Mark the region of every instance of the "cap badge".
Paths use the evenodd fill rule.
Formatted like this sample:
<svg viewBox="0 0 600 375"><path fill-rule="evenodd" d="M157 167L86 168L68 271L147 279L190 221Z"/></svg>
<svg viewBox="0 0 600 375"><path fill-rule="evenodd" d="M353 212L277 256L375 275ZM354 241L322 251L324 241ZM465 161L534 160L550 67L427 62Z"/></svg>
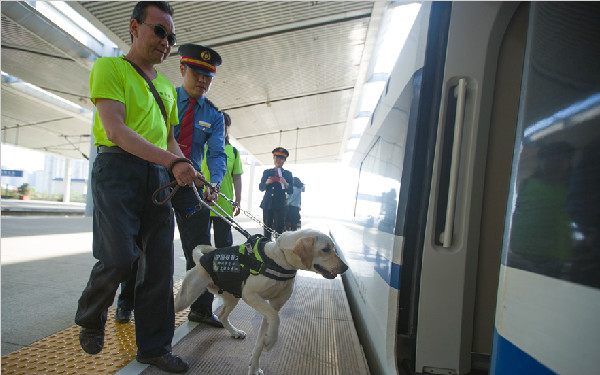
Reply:
<svg viewBox="0 0 600 375"><path fill-rule="evenodd" d="M208 51L203 51L201 54L201 58L206 61L209 61L211 58L210 52Z"/></svg>

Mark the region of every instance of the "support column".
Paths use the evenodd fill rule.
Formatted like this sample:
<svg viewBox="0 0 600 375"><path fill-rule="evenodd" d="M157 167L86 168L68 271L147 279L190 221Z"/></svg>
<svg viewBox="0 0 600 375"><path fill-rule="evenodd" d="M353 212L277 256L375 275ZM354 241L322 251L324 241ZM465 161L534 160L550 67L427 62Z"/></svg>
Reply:
<svg viewBox="0 0 600 375"><path fill-rule="evenodd" d="M70 164L70 160L69 158L65 158L65 173L63 191L63 202L67 203L70 202L71 178Z"/></svg>
<svg viewBox="0 0 600 375"><path fill-rule="evenodd" d="M95 144L95 140L93 134L93 126L95 115L96 110L94 106L94 110L90 130L90 150L88 154L89 156L88 163L89 161L89 168L88 178L86 182L87 187L86 192L86 203L84 215L87 217L91 217L93 214L93 201L91 183L93 165L96 157L97 157L97 149L94 144Z"/></svg>
<svg viewBox="0 0 600 375"><path fill-rule="evenodd" d="M247 202L247 206L246 211L251 212L252 212L252 202L253 192L256 188L257 184L255 187L254 185L255 165L254 161L251 161L250 165L249 182L249 187L245 188L246 191L248 191Z"/></svg>

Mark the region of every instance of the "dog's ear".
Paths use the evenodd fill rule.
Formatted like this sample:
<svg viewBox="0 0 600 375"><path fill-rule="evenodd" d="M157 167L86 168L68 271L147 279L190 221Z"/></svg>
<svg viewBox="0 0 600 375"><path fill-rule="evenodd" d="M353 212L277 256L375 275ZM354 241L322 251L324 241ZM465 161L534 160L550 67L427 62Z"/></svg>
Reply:
<svg viewBox="0 0 600 375"><path fill-rule="evenodd" d="M303 265L308 269L312 269L313 251L314 243L316 238L312 237L306 237L301 239L297 241L295 246L292 252L297 255L300 259Z"/></svg>

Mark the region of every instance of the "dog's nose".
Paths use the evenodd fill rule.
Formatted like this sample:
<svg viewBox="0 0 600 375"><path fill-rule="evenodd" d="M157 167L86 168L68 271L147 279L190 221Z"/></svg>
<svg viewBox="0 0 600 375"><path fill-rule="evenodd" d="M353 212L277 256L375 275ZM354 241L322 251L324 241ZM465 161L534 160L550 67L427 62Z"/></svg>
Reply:
<svg viewBox="0 0 600 375"><path fill-rule="evenodd" d="M348 267L345 263L342 263L342 265L339 273L342 274L346 271L347 271Z"/></svg>

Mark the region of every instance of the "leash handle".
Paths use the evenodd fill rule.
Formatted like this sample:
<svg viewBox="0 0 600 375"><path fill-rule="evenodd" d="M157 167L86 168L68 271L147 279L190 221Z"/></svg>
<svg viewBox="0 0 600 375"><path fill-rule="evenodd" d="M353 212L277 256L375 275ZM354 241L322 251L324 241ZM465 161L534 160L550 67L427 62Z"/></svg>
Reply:
<svg viewBox="0 0 600 375"><path fill-rule="evenodd" d="M176 180L173 181L160 187L153 193L152 198L153 203L157 205L162 205L172 198L172 196L176 193L179 188L179 186ZM161 191L172 187L173 187L173 189L163 201L157 201L156 197Z"/></svg>
<svg viewBox="0 0 600 375"><path fill-rule="evenodd" d="M176 164L180 162L184 162L190 164L193 168L193 163L190 159L184 158L175 158L168 167L168 170L171 175L175 175L173 173L173 169ZM207 186L211 191L219 191L217 187L213 187L209 182L204 176L205 175L200 174L200 176L198 179L202 182L203 186ZM194 184L194 189L196 193L197 197L198 196L197 191Z"/></svg>
<svg viewBox="0 0 600 375"><path fill-rule="evenodd" d="M152 200L154 204L159 205L163 205L173 197L180 187L176 180L162 186L155 190L152 196ZM174 188L163 201L158 201L156 197L163 190L168 188ZM198 200L200 201L202 200L194 183L192 183L192 188Z"/></svg>
<svg viewBox="0 0 600 375"><path fill-rule="evenodd" d="M152 196L152 200L154 204L158 205L162 205L172 198L175 193L176 193L180 186L175 179L169 183L162 186L155 190ZM192 161L186 158L175 158L168 168L169 173L172 175L172 170L175 165L180 162L185 162L193 166ZM156 197L161 191L173 187L173 189L164 201L157 201ZM214 189L201 173L199 179L203 184L205 186L214 191ZM201 201L201 198L196 187L195 182L192 182L192 188L198 200Z"/></svg>

